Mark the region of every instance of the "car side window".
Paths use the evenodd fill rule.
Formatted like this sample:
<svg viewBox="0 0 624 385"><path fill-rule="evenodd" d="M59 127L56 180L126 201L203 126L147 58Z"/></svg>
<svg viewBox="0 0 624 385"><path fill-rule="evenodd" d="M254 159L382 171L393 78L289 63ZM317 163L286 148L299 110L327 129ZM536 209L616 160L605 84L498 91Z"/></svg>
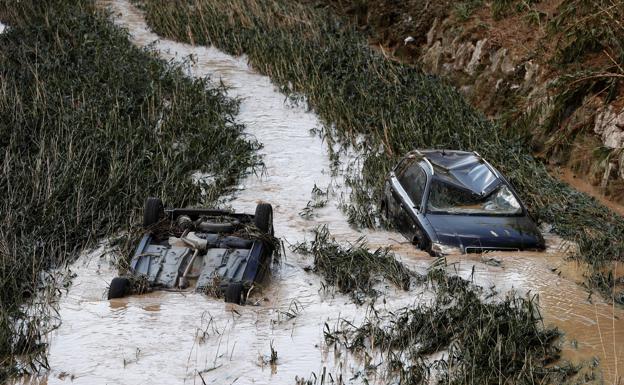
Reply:
<svg viewBox="0 0 624 385"><path fill-rule="evenodd" d="M425 188L427 179L426 174L418 162L414 162L405 169L403 171L398 177L399 182L408 195L416 206L420 206Z"/></svg>

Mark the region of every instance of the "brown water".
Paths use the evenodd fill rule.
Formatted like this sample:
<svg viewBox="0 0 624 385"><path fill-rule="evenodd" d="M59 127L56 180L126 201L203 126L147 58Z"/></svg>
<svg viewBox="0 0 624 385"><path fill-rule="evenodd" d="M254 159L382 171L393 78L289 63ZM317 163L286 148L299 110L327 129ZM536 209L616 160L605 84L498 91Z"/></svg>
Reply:
<svg viewBox="0 0 624 385"><path fill-rule="evenodd" d="M346 352L325 346L322 335L325 324L334 325L340 317L357 322L365 317L366 308L355 306L347 296L325 292L318 276L303 270L312 260L287 250L284 260L264 289L252 295L255 306L235 306L200 294L163 292L108 301L105 297L108 283L116 275L104 246L82 257L72 268L77 275L68 294L62 298L60 312L63 323L50 337L49 372L39 378L29 379L30 383L62 384L203 384L293 384L296 376L310 377L311 372L341 374L345 380L364 370L364 362ZM101 3L111 8L116 22L129 29L136 44L142 46L152 43L165 59L181 60L192 54L193 60L188 69L190 76L210 75L231 87L229 94L243 99L238 120L265 145L263 151L267 174L247 177L231 203L236 210L253 211L257 200L272 202L275 212L275 232L289 245L305 239L307 231L326 223L339 240L354 240L365 234L371 245L392 247L404 263L422 272L433 262L428 255L415 249L396 233L377 231L357 232L349 227L339 209L336 196L310 220L301 219L299 212L307 205L313 186L340 192L341 180L330 177L330 165L325 144L309 131L320 126L318 118L303 106L289 105L267 78L256 73L247 66L245 58L231 57L213 48L193 46L161 39L148 30L139 11L124 0ZM592 305L571 273L579 270L563 261L560 240L549 236L547 253L488 254L486 259L479 256L448 257L458 274L468 277L474 268L476 282L484 286L495 285L502 295L509 290L539 294L547 323L559 325L568 335L567 340L576 339L578 348L572 349L566 341L566 356L576 360L587 360L594 356L599 357L610 383L624 372L622 349L624 345L624 314L595 297ZM378 300L377 310L390 310L426 300L424 291L417 288L405 293L384 286L385 304ZM277 365L268 363L272 345L277 352ZM386 383L381 375L370 383ZM298 313L291 319L286 313Z"/></svg>

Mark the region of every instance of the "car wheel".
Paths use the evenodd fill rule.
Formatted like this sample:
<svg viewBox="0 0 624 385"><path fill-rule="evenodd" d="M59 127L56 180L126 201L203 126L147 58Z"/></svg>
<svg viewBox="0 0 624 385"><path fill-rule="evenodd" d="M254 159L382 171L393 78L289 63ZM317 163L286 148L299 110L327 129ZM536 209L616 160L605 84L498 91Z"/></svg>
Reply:
<svg viewBox="0 0 624 385"><path fill-rule="evenodd" d="M225 291L225 302L232 303L240 305L242 303L244 291L243 284L239 282L234 283L230 283L227 287Z"/></svg>
<svg viewBox="0 0 624 385"><path fill-rule="evenodd" d="M161 199L153 197L148 197L145 202L144 209L143 227L147 228L155 224L160 220L164 213L164 206Z"/></svg>
<svg viewBox="0 0 624 385"><path fill-rule="evenodd" d="M273 235L273 212L271 204L265 203L259 203L256 208L254 220L255 225L263 232L268 234Z"/></svg>
<svg viewBox="0 0 624 385"><path fill-rule="evenodd" d="M121 277L115 277L111 282L108 293L108 299L120 298L124 297L127 293L130 285L129 279Z"/></svg>
<svg viewBox="0 0 624 385"><path fill-rule="evenodd" d="M417 229L413 239L412 238L412 243L417 246L420 250L428 251L430 247L430 242L428 238L423 233L420 229Z"/></svg>

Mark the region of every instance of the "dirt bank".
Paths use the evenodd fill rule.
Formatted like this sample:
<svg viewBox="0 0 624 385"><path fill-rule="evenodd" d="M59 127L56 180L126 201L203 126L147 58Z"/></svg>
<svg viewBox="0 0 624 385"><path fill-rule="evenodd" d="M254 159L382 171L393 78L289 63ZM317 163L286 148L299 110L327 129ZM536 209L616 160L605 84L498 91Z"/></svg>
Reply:
<svg viewBox="0 0 624 385"><path fill-rule="evenodd" d="M440 76L454 85L478 108L489 117L498 121L510 133L529 139L535 154L549 164L570 168L583 180L599 188L596 192L615 202L624 202L624 71L624 26L619 22L624 16L623 2L574 0L517 1L485 1L479 0L426 2L422 0L398 1L344 1L322 0L308 2L330 6L333 11L348 17L368 35L371 43L380 47L386 55L406 63L418 64L426 72Z"/></svg>

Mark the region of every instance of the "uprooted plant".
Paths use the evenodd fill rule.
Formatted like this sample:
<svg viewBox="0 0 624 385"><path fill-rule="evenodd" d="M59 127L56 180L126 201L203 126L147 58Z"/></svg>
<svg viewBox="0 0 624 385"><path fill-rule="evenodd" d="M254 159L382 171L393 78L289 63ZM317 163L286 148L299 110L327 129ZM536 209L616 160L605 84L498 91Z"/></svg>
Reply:
<svg viewBox="0 0 624 385"><path fill-rule="evenodd" d="M311 242L297 244L292 247L293 251L314 256L312 270L322 276L327 284L337 287L340 292L348 294L358 303L363 303L365 297L376 297L378 293L374 287L380 277L403 290L408 290L412 279L417 277L417 274L411 271L402 263L396 259L388 248L380 248L371 252L367 247L365 240L361 238L353 243L342 245L335 241L326 226L322 226L313 230L314 238Z"/></svg>
<svg viewBox="0 0 624 385"><path fill-rule="evenodd" d="M372 350L379 353L386 365L388 379L408 384L426 383L432 380L445 384L488 384L561 383L577 371L571 364L552 365L559 357L560 350L556 342L561 333L556 329L543 327L535 296L520 297L512 292L501 300L484 300L482 289L469 281L457 276L449 275L443 263L435 265L428 274L428 280L434 294L433 300L429 303L400 309L391 313L379 313L371 304L366 320L358 326L347 320L340 321L333 331L326 325L325 339L328 344L339 344L352 352L367 351L369 356ZM444 353L436 359L429 358L434 353Z"/></svg>

